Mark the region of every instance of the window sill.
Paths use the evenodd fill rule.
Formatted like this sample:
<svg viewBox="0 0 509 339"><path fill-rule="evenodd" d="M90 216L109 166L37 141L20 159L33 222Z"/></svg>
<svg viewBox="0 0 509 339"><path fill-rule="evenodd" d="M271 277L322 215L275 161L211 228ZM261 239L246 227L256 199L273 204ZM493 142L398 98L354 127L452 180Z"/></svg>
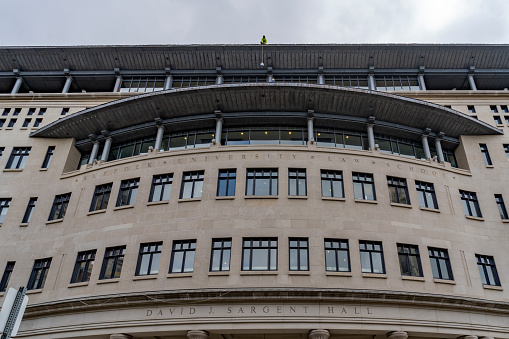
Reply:
<svg viewBox="0 0 509 339"><path fill-rule="evenodd" d="M497 124L496 127L503 127L506 125L502 124Z"/></svg>
<svg viewBox="0 0 509 339"><path fill-rule="evenodd" d="M247 195L243 198L248 199L278 199L278 195Z"/></svg>
<svg viewBox="0 0 509 339"><path fill-rule="evenodd" d="M240 275L242 276L243 275L249 276L247 275L278 275L278 271L276 270L272 271L240 271Z"/></svg>
<svg viewBox="0 0 509 339"><path fill-rule="evenodd" d="M358 199L354 199L355 202L361 203L376 204L377 204L377 201L375 200Z"/></svg>
<svg viewBox="0 0 509 339"><path fill-rule="evenodd" d="M63 222L64 219L62 218L58 219L52 220L46 222L46 226L47 225L58 223Z"/></svg>
<svg viewBox="0 0 509 339"><path fill-rule="evenodd" d="M31 294L35 294L42 293L42 289L43 291L42 287L41 289L37 289L27 290L26 293L27 295Z"/></svg>
<svg viewBox="0 0 509 339"><path fill-rule="evenodd" d="M28 130L28 127L21 127L20 130Z"/></svg>
<svg viewBox="0 0 509 339"><path fill-rule="evenodd" d="M167 274L167 278L178 278L191 277L193 276L193 272L189 272L185 273L169 273Z"/></svg>
<svg viewBox="0 0 509 339"><path fill-rule="evenodd" d="M85 281L87 282L72 283L68 284L68 288L72 288L77 287L87 286L89 285L89 281Z"/></svg>
<svg viewBox="0 0 509 339"><path fill-rule="evenodd" d="M391 203L391 206L398 207L407 208L411 208L413 207L409 204L393 203Z"/></svg>
<svg viewBox="0 0 509 339"><path fill-rule="evenodd" d="M32 131L37 130L40 128L38 127L32 127L31 129Z"/></svg>
<svg viewBox="0 0 509 339"><path fill-rule="evenodd" d="M502 286L490 285L483 284L483 288L485 289L492 290L504 291L503 290Z"/></svg>
<svg viewBox="0 0 509 339"><path fill-rule="evenodd" d="M387 279L387 274L385 273L362 273L362 277L365 278L374 278Z"/></svg>
<svg viewBox="0 0 509 339"><path fill-rule="evenodd" d="M113 209L114 211L127 209L134 208L135 205L134 204L132 205L118 206Z"/></svg>
<svg viewBox="0 0 509 339"><path fill-rule="evenodd" d="M114 283L118 283L120 280L120 278L113 278L109 279L105 279L99 280L98 279L97 284L103 284Z"/></svg>
<svg viewBox="0 0 509 339"><path fill-rule="evenodd" d="M457 283L453 280L449 280L441 279L434 278L433 281L436 283L449 284L454 285Z"/></svg>
<svg viewBox="0 0 509 339"><path fill-rule="evenodd" d="M352 276L352 272L342 272L326 271L326 276L335 276L350 277Z"/></svg>
<svg viewBox="0 0 509 339"><path fill-rule="evenodd" d="M160 205L165 204L169 204L169 200L165 200L163 201L156 201L148 202L147 205L148 206Z"/></svg>
<svg viewBox="0 0 509 339"><path fill-rule="evenodd" d="M346 198L336 197L322 197L322 200L335 201L346 201Z"/></svg>
<svg viewBox="0 0 509 339"><path fill-rule="evenodd" d="M235 196L216 196L216 200L234 200Z"/></svg>
<svg viewBox="0 0 509 339"><path fill-rule="evenodd" d="M22 169L4 169L3 172L21 172L24 170Z"/></svg>
<svg viewBox="0 0 509 339"><path fill-rule="evenodd" d="M424 277L418 276L401 276L402 280L419 281L425 281Z"/></svg>
<svg viewBox="0 0 509 339"><path fill-rule="evenodd" d="M502 219L502 222L505 223L509 223L509 219Z"/></svg>
<svg viewBox="0 0 509 339"><path fill-rule="evenodd" d="M6 127L5 130L13 130L13 127Z"/></svg>
<svg viewBox="0 0 509 339"><path fill-rule="evenodd" d="M226 276L230 275L230 271L212 271L214 272L209 272L208 275L211 276Z"/></svg>
<svg viewBox="0 0 509 339"><path fill-rule="evenodd" d="M27 227L29 223L22 223L18 226L23 227Z"/></svg>
<svg viewBox="0 0 509 339"><path fill-rule="evenodd" d="M464 216L468 219L480 221L484 221L484 218L481 217L467 216L468 215Z"/></svg>
<svg viewBox="0 0 509 339"><path fill-rule="evenodd" d="M153 274L151 275L147 275L135 276L133 277L133 281L144 280L148 280L157 279L158 277L158 275L157 274Z"/></svg>
<svg viewBox="0 0 509 339"><path fill-rule="evenodd" d="M199 198L182 198L178 200L178 203L192 202L197 201L201 201L201 197Z"/></svg>
<svg viewBox="0 0 509 339"><path fill-rule="evenodd" d="M48 171L48 168L40 168L39 171Z"/></svg>
<svg viewBox="0 0 509 339"><path fill-rule="evenodd" d="M87 213L87 216L92 215L104 213L106 212L106 209L102 209L100 210L92 211Z"/></svg>
<svg viewBox="0 0 509 339"><path fill-rule="evenodd" d="M429 208L425 207L420 207L421 210L426 211L438 213L440 213L440 210L438 209Z"/></svg>
<svg viewBox="0 0 509 339"><path fill-rule="evenodd" d="M288 199L302 199L306 200L308 198L307 195L302 196L294 195L290 195L289 194Z"/></svg>
<svg viewBox="0 0 509 339"><path fill-rule="evenodd" d="M486 168L494 168L494 165L486 165Z"/></svg>
<svg viewBox="0 0 509 339"><path fill-rule="evenodd" d="M288 275L303 276L310 276L310 271L290 271L289 270Z"/></svg>

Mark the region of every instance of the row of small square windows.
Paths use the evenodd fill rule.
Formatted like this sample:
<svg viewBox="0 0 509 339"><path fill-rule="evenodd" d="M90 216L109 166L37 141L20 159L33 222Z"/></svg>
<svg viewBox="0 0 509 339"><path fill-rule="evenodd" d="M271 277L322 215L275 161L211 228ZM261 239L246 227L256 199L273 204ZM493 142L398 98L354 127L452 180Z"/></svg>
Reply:
<svg viewBox="0 0 509 339"><path fill-rule="evenodd" d="M22 108L13 108L15 109L9 108L4 108L3 113L2 111L2 116L8 116L11 112L12 110L12 116L19 116L22 110ZM36 111L38 116L39 115L41 116L46 114L47 108L39 108L39 110L37 113L37 108L28 108L26 116L30 116L35 115ZM62 108L61 115L65 115L69 113L70 108Z"/></svg>
<svg viewBox="0 0 509 339"><path fill-rule="evenodd" d="M278 168L257 168L246 170L245 196L278 196ZM321 170L321 192L323 198L345 198L343 179L343 172L339 170ZM204 174L203 170L183 173L179 199L198 199L202 197ZM366 173L352 172L354 196L356 200L376 201L376 195L373 174ZM153 176L149 198L149 202L169 201L173 180L173 173ZM387 176L390 202L394 204L411 205L407 182L405 178ZM134 178L121 181L116 203L116 207L131 206L135 204L140 178ZM306 169L290 169L288 171L288 196L307 196L307 180ZM236 169L220 169L218 175L216 196L235 196L236 176ZM437 210L438 204L433 184L416 180L415 184L420 207ZM108 206L112 189L113 183L106 183L95 187L94 193L89 212L106 210ZM475 192L459 190L462 204L466 216L478 218L482 218L480 206ZM48 221L60 220L64 218L71 196L71 192L55 196ZM501 219L505 220L509 219L503 198L501 194L494 194L495 199ZM29 201L22 223L27 224L30 220L37 202L37 197L32 197ZM0 198L0 225L4 219L11 202L11 198Z"/></svg>
<svg viewBox="0 0 509 339"><path fill-rule="evenodd" d="M278 271L278 238L264 238L242 238L241 271ZM324 242L326 272L351 272L349 244L349 239L326 239ZM193 273L196 248L196 239L189 240L174 240L168 274ZM359 240L360 264L362 273L386 274L382 242ZM140 243L135 276L157 275L159 271L163 242ZM401 276L424 277L423 273L418 245L397 243L397 248ZM209 272L230 272L230 265L232 245L232 238L212 239ZM126 245L106 248L100 273L99 280L120 278L126 250ZM289 238L289 271L310 271L308 238ZM428 252L433 279L454 280L450 261L447 249L428 247ZM78 252L70 283L81 283L90 281L97 250ZM477 263L483 285L501 286L493 256L475 254ZM27 285L27 289L42 289L50 267L52 258L36 259ZM5 291L16 262L7 262L0 285L0 292Z"/></svg>

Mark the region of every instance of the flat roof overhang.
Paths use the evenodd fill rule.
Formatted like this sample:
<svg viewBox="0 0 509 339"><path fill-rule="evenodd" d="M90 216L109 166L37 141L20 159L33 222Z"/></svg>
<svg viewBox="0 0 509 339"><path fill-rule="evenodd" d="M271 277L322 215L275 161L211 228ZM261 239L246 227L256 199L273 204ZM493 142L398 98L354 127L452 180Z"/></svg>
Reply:
<svg viewBox="0 0 509 339"><path fill-rule="evenodd" d="M437 104L384 92L324 85L284 83L243 83L241 84L208 86L153 92L118 100L84 110L62 118L49 124L32 133L30 137L65 138L74 138L82 145L90 143L89 134L101 135L104 130L111 132L115 140L120 141L155 134L156 119L161 119L167 131L208 128L214 128L215 111L220 110L225 120L225 126L244 126L265 124L294 125L305 126L308 110L314 110L315 126L325 128L363 129L370 117L375 117L375 132L408 138L411 134L417 135L427 128L431 129L433 136L441 132L445 134L445 141L454 144L461 135L489 135L504 134L501 130L479 120L462 113Z"/></svg>

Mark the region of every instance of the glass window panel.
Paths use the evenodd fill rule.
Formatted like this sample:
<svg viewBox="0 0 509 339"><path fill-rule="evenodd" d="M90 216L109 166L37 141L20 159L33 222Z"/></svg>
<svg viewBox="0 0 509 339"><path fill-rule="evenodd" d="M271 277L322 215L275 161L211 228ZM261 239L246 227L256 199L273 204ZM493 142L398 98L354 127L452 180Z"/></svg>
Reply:
<svg viewBox="0 0 509 339"><path fill-rule="evenodd" d="M229 270L230 268L230 251L229 249L225 249L223 253L222 268L222 270ZM227 245L227 246L231 246L229 245ZM226 246L226 242L225 244Z"/></svg>
<svg viewBox="0 0 509 339"><path fill-rule="evenodd" d="M415 154L413 149L413 145L406 144L402 143L399 143L399 148L400 154L406 156L415 157Z"/></svg>
<svg viewBox="0 0 509 339"><path fill-rule="evenodd" d="M369 200L375 200L374 196L373 185L371 184L365 184L364 187L365 196L364 199Z"/></svg>
<svg viewBox="0 0 509 339"><path fill-rule="evenodd" d="M148 268L150 260L150 255L146 254L142 256L140 266L139 274L142 275L147 275L148 273Z"/></svg>
<svg viewBox="0 0 509 339"><path fill-rule="evenodd" d="M213 133L201 133L196 135L196 143L195 141L196 147L206 147L210 146L211 143L213 138Z"/></svg>
<svg viewBox="0 0 509 339"><path fill-rule="evenodd" d="M160 260L161 253L154 253L152 257L151 269L149 273L150 274L157 274L158 272L158 271ZM158 250L160 251L160 247Z"/></svg>
<svg viewBox="0 0 509 339"><path fill-rule="evenodd" d="M200 198L202 196L203 182L204 181L195 181L194 192L193 197L196 198Z"/></svg>
<svg viewBox="0 0 509 339"><path fill-rule="evenodd" d="M302 131L296 130L289 131L287 130L281 130L280 135L281 133L281 138L280 142L281 144L300 145L305 145L304 137L304 133Z"/></svg>
<svg viewBox="0 0 509 339"><path fill-rule="evenodd" d="M447 266L446 260L442 259L439 259L440 270L442 274L442 279L446 279L446 280L450 279Z"/></svg>
<svg viewBox="0 0 509 339"><path fill-rule="evenodd" d="M173 264L171 272L178 273L182 272L183 260L184 252L178 251L180 252L175 252L173 253L174 257L173 260Z"/></svg>
<svg viewBox="0 0 509 339"><path fill-rule="evenodd" d="M370 253L372 254L373 273L384 273L381 253L375 252Z"/></svg>
<svg viewBox="0 0 509 339"><path fill-rule="evenodd" d="M252 250L253 254L252 263L252 270L267 270L268 260L268 251L265 249L258 249L256 248Z"/></svg>
<svg viewBox="0 0 509 339"><path fill-rule="evenodd" d="M363 274L364 273L371 273L371 262L370 257L368 252L361 252L360 254L361 260L361 265Z"/></svg>
<svg viewBox="0 0 509 339"><path fill-rule="evenodd" d="M118 157L119 159L133 156L134 149L134 145L129 145L131 146L125 146L120 148L119 156Z"/></svg>
<svg viewBox="0 0 509 339"><path fill-rule="evenodd" d="M227 145L248 145L249 143L249 131L228 131L227 136Z"/></svg>
<svg viewBox="0 0 509 339"><path fill-rule="evenodd" d="M335 138L333 133L320 132L318 133L317 134L316 141L318 146L335 147Z"/></svg>
<svg viewBox="0 0 509 339"><path fill-rule="evenodd" d="M194 260L195 256L195 252L193 251L187 251L186 253L184 267L184 272L193 272Z"/></svg>
<svg viewBox="0 0 509 339"><path fill-rule="evenodd" d="M362 190L363 184L358 182L354 182L353 184L354 190L354 198L357 199L364 199L364 196Z"/></svg>
<svg viewBox="0 0 509 339"><path fill-rule="evenodd" d="M169 149L181 149L186 148L187 141L187 137L183 136L180 136L176 137L172 137L170 138L170 142Z"/></svg>
<svg viewBox="0 0 509 339"><path fill-rule="evenodd" d="M250 144L254 145L261 144L279 144L279 131L277 130L270 130L266 131L260 130L251 130L250 139Z"/></svg>

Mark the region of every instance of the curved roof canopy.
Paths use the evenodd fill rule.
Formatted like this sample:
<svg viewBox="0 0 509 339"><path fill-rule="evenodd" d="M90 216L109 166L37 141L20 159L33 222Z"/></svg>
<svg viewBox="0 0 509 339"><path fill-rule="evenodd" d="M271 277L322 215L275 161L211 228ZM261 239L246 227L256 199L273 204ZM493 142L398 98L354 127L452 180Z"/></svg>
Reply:
<svg viewBox="0 0 509 339"><path fill-rule="evenodd" d="M111 102L81 111L58 120L32 133L32 137L67 138L71 137L79 141L89 140L89 134L99 134L105 130L111 132L116 140L144 136L144 130L150 130L150 134L154 134L155 120L160 118L168 131L183 129L183 123L186 129L213 128L214 111L220 110L225 120L225 126L266 124L297 125L305 126L305 120L309 110L314 110L315 126L357 129L369 121L369 117L375 117L375 132L386 133L391 130L390 134L408 138L408 133L418 134L428 127L433 134L443 132L446 137L456 139L461 135L504 134L501 130L481 121L459 112L436 104L383 92L323 85L278 83L245 83L231 85L219 85L153 92ZM125 136L116 139L115 133Z"/></svg>

